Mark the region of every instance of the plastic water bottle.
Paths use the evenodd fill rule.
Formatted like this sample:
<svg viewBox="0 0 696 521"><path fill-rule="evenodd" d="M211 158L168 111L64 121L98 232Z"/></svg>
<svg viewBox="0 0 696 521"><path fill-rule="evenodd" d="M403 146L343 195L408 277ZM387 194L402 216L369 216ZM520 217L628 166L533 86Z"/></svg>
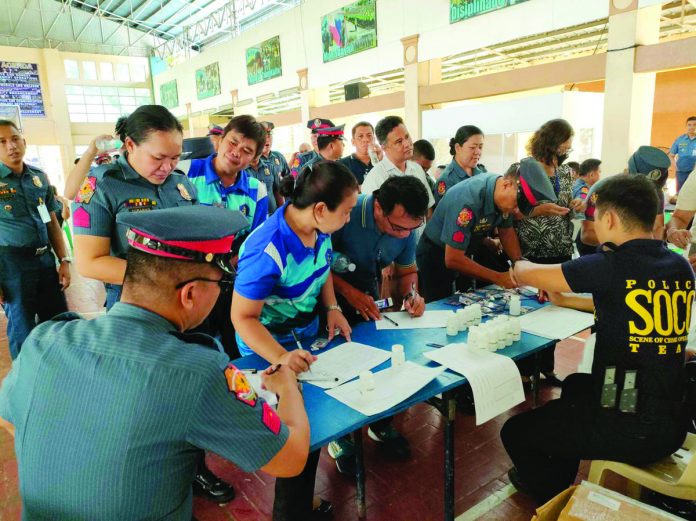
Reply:
<svg viewBox="0 0 696 521"><path fill-rule="evenodd" d="M354 272L356 268L356 265L350 261L350 260L345 254L334 252L332 261L331 266L332 271L337 273Z"/></svg>
<svg viewBox="0 0 696 521"><path fill-rule="evenodd" d="M96 141L96 146L99 152L111 152L119 150L123 144L119 139L100 139Z"/></svg>
<svg viewBox="0 0 696 521"><path fill-rule="evenodd" d="M372 161L373 166L377 164L379 162L379 158L376 152L374 144L370 144L369 146L368 144L368 155L370 158L371 163Z"/></svg>

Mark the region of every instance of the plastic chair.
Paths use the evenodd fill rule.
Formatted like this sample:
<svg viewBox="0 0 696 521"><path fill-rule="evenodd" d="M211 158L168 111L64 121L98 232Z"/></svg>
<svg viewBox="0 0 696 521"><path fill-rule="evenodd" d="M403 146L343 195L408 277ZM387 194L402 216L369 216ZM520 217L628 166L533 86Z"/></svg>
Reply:
<svg viewBox="0 0 696 521"><path fill-rule="evenodd" d="M637 467L622 463L610 461L596 460L592 462L589 474L588 481L599 485L603 485L605 473L611 471L629 480L628 495L636 499L640 498L641 488L644 487L671 497L686 500L696 500L696 446L696 434L689 433L682 447L670 456L650 465L643 467Z"/></svg>

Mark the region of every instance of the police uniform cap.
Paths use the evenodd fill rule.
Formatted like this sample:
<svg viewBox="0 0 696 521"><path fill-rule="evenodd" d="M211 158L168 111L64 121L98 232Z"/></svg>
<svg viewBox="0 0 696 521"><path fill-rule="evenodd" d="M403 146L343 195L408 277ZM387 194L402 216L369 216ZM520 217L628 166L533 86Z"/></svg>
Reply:
<svg viewBox="0 0 696 521"><path fill-rule="evenodd" d="M546 172L540 162L532 158L526 158L520 161L519 172L520 197L523 197L531 206L535 206L542 201L549 202L557 202L558 198Z"/></svg>
<svg viewBox="0 0 696 521"><path fill-rule="evenodd" d="M248 221L241 212L210 206L194 205L144 212L121 213L117 215L117 223L128 226L127 235L129 246L153 255L180 260L215 263L225 271L231 271L229 263L234 235L248 226Z"/></svg>
<svg viewBox="0 0 696 521"><path fill-rule="evenodd" d="M344 130L345 124L337 126L330 120L319 118L311 120L307 123L307 128L311 129L313 133L321 137L338 137L342 139L344 135Z"/></svg>
<svg viewBox="0 0 696 521"><path fill-rule="evenodd" d="M275 127L274 123L270 121L261 121L260 123L264 128L267 132L273 131Z"/></svg>
<svg viewBox="0 0 696 521"><path fill-rule="evenodd" d="M655 182L659 182L666 178L671 162L669 156L663 151L658 148L650 146L642 146L629 158L628 165L629 174L637 174L644 175Z"/></svg>
<svg viewBox="0 0 696 521"><path fill-rule="evenodd" d="M207 137L208 136L214 135L218 136L222 136L224 132L224 129L218 125L210 125L208 129Z"/></svg>

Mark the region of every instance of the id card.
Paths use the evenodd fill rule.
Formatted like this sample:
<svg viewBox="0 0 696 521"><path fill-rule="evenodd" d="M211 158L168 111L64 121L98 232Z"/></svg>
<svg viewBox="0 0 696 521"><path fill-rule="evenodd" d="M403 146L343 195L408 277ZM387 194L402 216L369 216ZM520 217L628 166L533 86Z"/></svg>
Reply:
<svg viewBox="0 0 696 521"><path fill-rule="evenodd" d="M38 213L42 220L42 222L46 224L51 222L51 217L49 212L45 204L43 202L37 206Z"/></svg>

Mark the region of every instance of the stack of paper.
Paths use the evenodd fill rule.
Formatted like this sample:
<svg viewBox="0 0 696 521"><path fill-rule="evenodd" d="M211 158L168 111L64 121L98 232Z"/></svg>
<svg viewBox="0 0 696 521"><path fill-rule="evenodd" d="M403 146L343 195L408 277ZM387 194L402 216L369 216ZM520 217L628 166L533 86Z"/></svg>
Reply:
<svg viewBox="0 0 696 521"><path fill-rule="evenodd" d="M424 387L445 370L441 367L431 368L421 366L407 361L404 365L390 368L374 373L375 387L372 391L362 392L360 379L353 381L326 392L330 396L363 414L369 416L381 413L399 404Z"/></svg>
<svg viewBox="0 0 696 521"><path fill-rule="evenodd" d="M549 305L520 317L522 331L549 339L564 339L581 331L590 327L594 324L594 318L592 314L571 309L560 307L553 305Z"/></svg>
<svg viewBox="0 0 696 521"><path fill-rule="evenodd" d="M382 314L389 317L398 324L398 326L383 318L375 322L377 330L408 329L435 328L442 328L446 327L447 318L452 316L453 312L448 310L439 310L435 311L426 311L421 317L412 317L406 312L390 312Z"/></svg>
<svg viewBox="0 0 696 521"><path fill-rule="evenodd" d="M449 344L443 348L423 353L426 357L466 377L472 388L475 406L476 418L476 424L481 425L499 414L524 401L524 392L519 371L513 360L508 357L480 349L471 349L465 343Z"/></svg>
<svg viewBox="0 0 696 521"><path fill-rule="evenodd" d="M324 389L330 389L338 386L358 376L361 372L369 370L388 360L391 356L390 352L355 342L346 342L330 349L318 355L317 359L311 366L311 370L300 374L299 379L304 382L310 383Z"/></svg>

